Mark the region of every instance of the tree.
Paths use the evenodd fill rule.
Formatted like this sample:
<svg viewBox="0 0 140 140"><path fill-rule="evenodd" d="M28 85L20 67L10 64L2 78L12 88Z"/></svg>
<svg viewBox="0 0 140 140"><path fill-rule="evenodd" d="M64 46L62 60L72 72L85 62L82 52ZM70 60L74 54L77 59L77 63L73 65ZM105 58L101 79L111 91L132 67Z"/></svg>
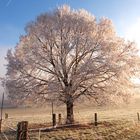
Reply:
<svg viewBox="0 0 140 140"><path fill-rule="evenodd" d="M113 99L117 99L121 97L126 100L132 90L132 84L131 79L138 67L138 58L134 43L125 41L125 40L117 36L111 21L106 18L102 18L98 21L93 15L84 10L72 10L67 6L62 6L52 12L39 15L36 20L27 25L26 30L26 35L22 36L14 51L8 50L7 57L8 62L7 69L6 86L9 92L9 97L17 101L24 100L27 98L35 102L46 101L50 99L57 100L66 104L67 116L67 123L73 123L74 119L73 108L74 102L83 97L92 98L94 101L103 103Z"/></svg>

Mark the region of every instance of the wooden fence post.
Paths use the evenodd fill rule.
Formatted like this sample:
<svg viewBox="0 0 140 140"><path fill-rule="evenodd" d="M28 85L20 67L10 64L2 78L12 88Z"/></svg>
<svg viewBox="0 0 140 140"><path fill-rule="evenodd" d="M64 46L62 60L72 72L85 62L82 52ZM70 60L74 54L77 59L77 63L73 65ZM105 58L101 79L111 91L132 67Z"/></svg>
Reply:
<svg viewBox="0 0 140 140"><path fill-rule="evenodd" d="M3 111L4 99L4 92L2 96L1 108L1 112L0 125L0 134L2 130L2 123Z"/></svg>
<svg viewBox="0 0 140 140"><path fill-rule="evenodd" d="M23 121L22 124L23 137L23 140L27 140L28 138L28 122L27 121Z"/></svg>
<svg viewBox="0 0 140 140"><path fill-rule="evenodd" d="M17 126L17 139L15 140L28 140L28 122L26 121L21 121L23 122L19 122Z"/></svg>
<svg viewBox="0 0 140 140"><path fill-rule="evenodd" d="M20 121L17 125L17 136L16 140L21 140L21 137L20 139L22 132L22 126Z"/></svg>
<svg viewBox="0 0 140 140"><path fill-rule="evenodd" d="M5 119L8 119L8 113L5 113Z"/></svg>
<svg viewBox="0 0 140 140"><path fill-rule="evenodd" d="M62 123L62 119L61 114L58 114L58 124L61 125Z"/></svg>
<svg viewBox="0 0 140 140"><path fill-rule="evenodd" d="M41 130L39 128L39 136L38 140L41 140L41 137L40 139L41 135Z"/></svg>
<svg viewBox="0 0 140 140"><path fill-rule="evenodd" d="M53 126L53 128L56 124L56 114L53 114L52 118Z"/></svg>
<svg viewBox="0 0 140 140"><path fill-rule="evenodd" d="M2 124L2 120L0 118L0 134L2 131L1 132L2 126L1 127Z"/></svg>
<svg viewBox="0 0 140 140"><path fill-rule="evenodd" d="M95 126L99 125L98 124L97 119L97 113L94 114Z"/></svg>
<svg viewBox="0 0 140 140"><path fill-rule="evenodd" d="M140 117L138 111L137 114L138 121L140 121Z"/></svg>

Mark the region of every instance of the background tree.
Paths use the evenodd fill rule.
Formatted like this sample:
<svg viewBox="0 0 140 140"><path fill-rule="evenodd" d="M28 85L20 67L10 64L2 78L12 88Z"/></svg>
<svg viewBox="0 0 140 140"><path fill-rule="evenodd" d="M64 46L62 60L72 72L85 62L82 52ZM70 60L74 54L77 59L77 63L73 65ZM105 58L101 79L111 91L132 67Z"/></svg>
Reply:
<svg viewBox="0 0 140 140"><path fill-rule="evenodd" d="M74 123L73 105L79 98L86 97L92 99L97 102L104 103L110 100L118 99L118 97L126 100L132 91L132 86L131 77L133 77L138 67L138 58L134 43L125 41L125 40L117 36L111 21L109 19L103 18L97 21L96 18L85 10L72 10L67 6L62 6L52 12L39 15L36 20L27 25L26 30L26 35L22 36L14 51L9 50L7 54L7 59L8 63L7 68L6 86L9 93L10 98L19 102L26 99L32 100L35 102L46 101L50 99L57 100L66 104L67 118L67 123Z"/></svg>

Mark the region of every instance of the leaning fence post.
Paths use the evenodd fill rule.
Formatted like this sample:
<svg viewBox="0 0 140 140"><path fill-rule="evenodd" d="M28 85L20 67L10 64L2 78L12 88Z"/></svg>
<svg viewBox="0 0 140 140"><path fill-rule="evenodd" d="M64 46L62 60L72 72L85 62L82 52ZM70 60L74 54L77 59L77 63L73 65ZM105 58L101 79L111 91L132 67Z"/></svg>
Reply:
<svg viewBox="0 0 140 140"><path fill-rule="evenodd" d="M94 114L94 119L95 123L94 123L96 127L98 125L97 118L97 113Z"/></svg>
<svg viewBox="0 0 140 140"><path fill-rule="evenodd" d="M53 120L52 119L53 124L53 128L56 124L56 114L53 114L52 118Z"/></svg>
<svg viewBox="0 0 140 140"><path fill-rule="evenodd" d="M140 121L140 117L138 111L137 114L138 121Z"/></svg>
<svg viewBox="0 0 140 140"><path fill-rule="evenodd" d="M58 114L58 124L61 125L62 123L62 119L61 114Z"/></svg>

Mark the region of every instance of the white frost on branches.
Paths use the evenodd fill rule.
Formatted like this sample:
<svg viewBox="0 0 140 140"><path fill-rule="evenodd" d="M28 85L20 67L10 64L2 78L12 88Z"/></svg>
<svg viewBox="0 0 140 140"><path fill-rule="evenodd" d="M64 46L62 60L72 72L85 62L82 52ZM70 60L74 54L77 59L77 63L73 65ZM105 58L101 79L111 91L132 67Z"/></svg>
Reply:
<svg viewBox="0 0 140 140"><path fill-rule="evenodd" d="M7 57L8 64L7 67L7 74L6 85L9 92L9 97L17 100L22 99L24 100L28 98L31 101L39 102L43 100L45 101L51 99L60 101L66 103L70 101L73 103L79 98L86 97L91 99L99 103L104 103L111 100L116 101L121 98L125 100L129 97L133 90L133 84L130 79L135 73L139 66L139 59L137 55L134 43L130 42L126 42L121 38L116 35L112 22L106 18L102 18L97 22L96 18L85 10L72 10L67 6L63 6L50 13L46 13L38 16L36 20L27 25L26 30L26 35L21 37L19 43L16 47L14 53L8 50Z"/></svg>

